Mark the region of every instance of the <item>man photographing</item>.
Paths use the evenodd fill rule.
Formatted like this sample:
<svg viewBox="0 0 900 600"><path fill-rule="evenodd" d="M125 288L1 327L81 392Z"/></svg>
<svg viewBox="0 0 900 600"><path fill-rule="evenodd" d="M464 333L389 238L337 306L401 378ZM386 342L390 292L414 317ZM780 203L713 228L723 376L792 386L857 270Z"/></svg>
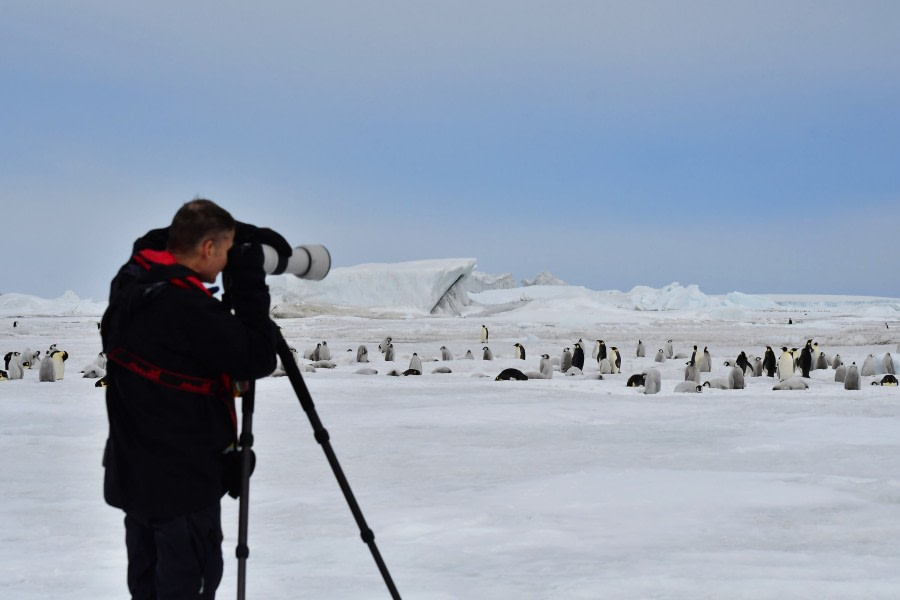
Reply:
<svg viewBox="0 0 900 600"><path fill-rule="evenodd" d="M133 255L111 282L109 305L102 319L103 350L108 354L108 385L106 393L109 433L104 454L104 496L107 503L124 511L129 587L133 599L213 599L223 571L220 501L226 491L235 492L237 427L233 382L257 379L271 373L275 367L276 327L269 317L270 296L265 282L262 243L290 256L292 248L275 232L236 222L228 212L211 201L197 198L179 208L169 228L153 230L134 243ZM215 282L221 272L226 291L221 302L202 284Z"/></svg>

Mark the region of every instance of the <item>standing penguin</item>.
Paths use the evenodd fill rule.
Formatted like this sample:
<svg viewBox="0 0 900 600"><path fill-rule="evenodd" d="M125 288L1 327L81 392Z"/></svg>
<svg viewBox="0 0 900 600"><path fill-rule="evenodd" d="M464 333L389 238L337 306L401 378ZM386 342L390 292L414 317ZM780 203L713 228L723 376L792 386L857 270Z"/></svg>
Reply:
<svg viewBox="0 0 900 600"><path fill-rule="evenodd" d="M492 352L488 346L484 346L483 349L483 360L493 360L493 356Z"/></svg>
<svg viewBox="0 0 900 600"><path fill-rule="evenodd" d="M387 343L384 350L384 360L387 362L393 362L395 355L394 348L392 343Z"/></svg>
<svg viewBox="0 0 900 600"><path fill-rule="evenodd" d="M884 373L891 375L896 375L893 359L890 353L886 353L883 359L883 367Z"/></svg>
<svg viewBox="0 0 900 600"><path fill-rule="evenodd" d="M482 323L481 330L481 343L483 344L487 344L489 339L489 332L487 327L483 324Z"/></svg>
<svg viewBox="0 0 900 600"><path fill-rule="evenodd" d="M610 350L609 359L612 374L620 373L621 368L621 357L617 347L613 346Z"/></svg>
<svg viewBox="0 0 900 600"><path fill-rule="evenodd" d="M369 363L368 356L368 351L366 345L360 345L357 350L356 360L360 363Z"/></svg>
<svg viewBox="0 0 900 600"><path fill-rule="evenodd" d="M548 379L552 378L553 374L553 367L550 358L548 354L542 354L539 364L539 370L542 376Z"/></svg>
<svg viewBox="0 0 900 600"><path fill-rule="evenodd" d="M839 354L836 354L833 359L831 365L833 369L836 369L843 364L843 362Z"/></svg>
<svg viewBox="0 0 900 600"><path fill-rule="evenodd" d="M409 366L409 370L414 370L421 374L423 372L422 367L422 363L420 358L417 353L414 352L410 360Z"/></svg>
<svg viewBox="0 0 900 600"><path fill-rule="evenodd" d="M664 363L666 360L665 354L663 349L659 349L654 359L654 362L660 363Z"/></svg>
<svg viewBox="0 0 900 600"><path fill-rule="evenodd" d="M607 347L604 340L597 340L596 349L596 355L594 357L598 363L607 358L608 358L608 352Z"/></svg>
<svg viewBox="0 0 900 600"><path fill-rule="evenodd" d="M815 370L824 370L828 369L828 361L826 356L824 352L819 352L815 362Z"/></svg>
<svg viewBox="0 0 900 600"><path fill-rule="evenodd" d="M517 359L525 360L526 356L525 348L519 343L514 343L514 357Z"/></svg>
<svg viewBox="0 0 900 600"><path fill-rule="evenodd" d="M794 370L794 359L787 347L782 347L782 353L778 361L778 366L777 368L780 380L783 381L793 376Z"/></svg>
<svg viewBox="0 0 900 600"><path fill-rule="evenodd" d="M576 342L574 346L574 349L572 357L572 366L576 367L583 371L585 357L584 356L584 352L581 346L581 344Z"/></svg>
<svg viewBox="0 0 900 600"><path fill-rule="evenodd" d="M652 368L647 369L644 385L644 394L655 394L659 392L661 387L661 375L659 370L651 367Z"/></svg>
<svg viewBox="0 0 900 600"><path fill-rule="evenodd" d="M754 361L753 368L753 377L761 377L763 374L763 359L757 356ZM774 354L773 359L774 361Z"/></svg>
<svg viewBox="0 0 900 600"><path fill-rule="evenodd" d="M842 364L837 366L834 370L835 370L835 374L834 381L836 382L843 383L845 379L847 371L847 366Z"/></svg>
<svg viewBox="0 0 900 600"><path fill-rule="evenodd" d="M674 351L673 342L670 338L665 344L664 349L665 347L665 353L667 358L674 358Z"/></svg>
<svg viewBox="0 0 900 600"><path fill-rule="evenodd" d="M844 380L844 390L860 390L860 377L858 369L854 362L847 370Z"/></svg>
<svg viewBox="0 0 900 600"><path fill-rule="evenodd" d="M7 378L10 380L14 380L23 379L24 375L24 371L22 363L22 358L19 352L13 352L6 355Z"/></svg>
<svg viewBox="0 0 900 600"><path fill-rule="evenodd" d="M567 372L571 367L573 363L573 355L570 348L566 347L563 351L561 356L560 365L560 371L563 373Z"/></svg>
<svg viewBox="0 0 900 600"><path fill-rule="evenodd" d="M711 372L711 364L712 364L710 351L708 351L708 347L704 347L702 359L699 365L701 372Z"/></svg>
<svg viewBox="0 0 900 600"><path fill-rule="evenodd" d="M752 372L752 367L748 358L745 352L741 351L735 361L735 365L741 368L745 373L749 371Z"/></svg>
<svg viewBox="0 0 900 600"><path fill-rule="evenodd" d="M732 389L744 389L745 385L744 375L744 371L740 366L735 366L731 368L731 374L733 382Z"/></svg>
<svg viewBox="0 0 900 600"><path fill-rule="evenodd" d="M802 377L809 378L809 374L812 364L812 341L808 339L800 354L799 365L802 373Z"/></svg>
<svg viewBox="0 0 900 600"><path fill-rule="evenodd" d="M864 361L862 368L860 371L860 376L875 376L875 365L874 356L871 354L869 354Z"/></svg>
<svg viewBox="0 0 900 600"><path fill-rule="evenodd" d="M701 362L702 356L698 351L698 347L694 344L690 359L699 367Z"/></svg>
<svg viewBox="0 0 900 600"><path fill-rule="evenodd" d="M442 360L445 361L451 361L453 360L453 356L450 350L445 346L441 346L440 350L441 352Z"/></svg>
<svg viewBox="0 0 900 600"><path fill-rule="evenodd" d="M698 368L693 360L690 360L686 365L684 375L684 381L692 381L698 384L701 382L700 373Z"/></svg>
<svg viewBox="0 0 900 600"><path fill-rule="evenodd" d="M318 358L315 360L331 360L332 355L326 341L322 341L318 348Z"/></svg>
<svg viewBox="0 0 900 600"><path fill-rule="evenodd" d="M645 348L643 342L639 339L637 346L636 353L636 357L645 357Z"/></svg>

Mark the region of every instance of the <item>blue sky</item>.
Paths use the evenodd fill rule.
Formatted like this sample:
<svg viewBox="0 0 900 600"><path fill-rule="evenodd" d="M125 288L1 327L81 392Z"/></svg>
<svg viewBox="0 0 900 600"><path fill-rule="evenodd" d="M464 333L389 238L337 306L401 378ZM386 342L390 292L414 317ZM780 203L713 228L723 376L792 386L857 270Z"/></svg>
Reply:
<svg viewBox="0 0 900 600"><path fill-rule="evenodd" d="M198 195L216 200L241 220L278 228L292 243L321 242L331 250L335 266L452 257L477 257L480 270L526 278L546 269L571 283L600 290L697 283L704 292L842 293L900 296L896 269L900 190L900 2L881 2L661 2L368 2L226 1L178 2L7 0L0 11L0 190L4 268L0 291L55 297L68 290L100 301L135 236L168 223L180 204Z"/></svg>

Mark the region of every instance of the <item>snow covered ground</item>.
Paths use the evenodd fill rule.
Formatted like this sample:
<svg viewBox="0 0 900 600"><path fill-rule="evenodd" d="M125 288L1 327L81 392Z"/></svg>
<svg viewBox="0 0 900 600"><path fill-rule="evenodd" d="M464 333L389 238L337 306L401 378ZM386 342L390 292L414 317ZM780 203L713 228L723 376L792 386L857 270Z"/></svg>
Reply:
<svg viewBox="0 0 900 600"><path fill-rule="evenodd" d="M864 377L860 391L845 391L831 370L813 371L808 391L775 392L770 378L748 378L746 389L676 395L672 390L683 377L684 359L653 363L655 351L671 338L677 353L708 345L716 377L741 350L761 356L765 346L799 346L812 337L826 353L860 365L868 355L898 354L900 299L706 295L692 286L603 293L570 286L540 286L474 293L462 316L430 316L417 309L319 309L307 317L278 319L287 340L302 351L326 339L339 366L305 375L320 416L402 597L413 599L897 599L900 588L900 389L868 385L875 377ZM126 597L122 514L103 504L101 454L106 432L103 392L77 372L101 350L96 324L104 306L67 296L54 301L0 294L0 353L56 345L70 353L63 381L40 384L34 369L21 380L0 382L0 477L2 481L0 568L0 597L27 600ZM254 428L258 466L252 480L247 597L273 599L356 599L389 597L287 378L267 378L258 383ZM536 371L541 352L555 357L580 338L587 342L586 376L499 383L492 378L506 366ZM231 597L236 579L237 501L223 499L226 570L218 597ZM622 350L622 373L599 380L589 351L598 337ZM650 367L662 371L662 392L653 396L625 386L628 376ZM387 377L390 368L406 369L413 351L427 361L439 358L443 344L453 352L454 361L425 363L422 377ZM366 343L376 375L357 375L356 347ZM488 325L495 361L481 361L480 324ZM385 364L376 347L388 334L396 347L397 361ZM526 361L512 359L515 342L525 345ZM648 347L646 359L634 356L638 339ZM451 374L431 374L436 366L450 366ZM398 304L417 307L417 297Z"/></svg>

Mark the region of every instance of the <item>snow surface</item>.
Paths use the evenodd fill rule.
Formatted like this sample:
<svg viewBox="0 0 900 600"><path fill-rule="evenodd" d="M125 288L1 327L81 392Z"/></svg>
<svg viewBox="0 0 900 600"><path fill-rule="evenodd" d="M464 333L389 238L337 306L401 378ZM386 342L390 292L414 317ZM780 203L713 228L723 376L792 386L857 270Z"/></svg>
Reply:
<svg viewBox="0 0 900 600"><path fill-rule="evenodd" d="M760 356L765 346L798 346L813 337L826 353L860 365L867 355L898 354L900 300L879 298L724 295L707 297L694 286L671 285L659 290L595 291L577 287L545 286L481 292L456 316L426 314L432 291L409 287L392 297L409 311L321 307L307 317L277 319L287 340L301 351L327 339L338 367L304 374L335 451L402 597L431 600L468 599L897 599L900 593L900 391L863 379L860 391L845 391L831 370L813 371L808 390L775 392L772 379L747 377L747 389L676 395L672 390L683 377L684 360L653 363L654 351L671 338L678 353L696 344L710 347L714 369L702 378L721 376L740 350ZM96 325L103 308L69 294L51 301L7 293L0 296L0 351L45 349L53 342L70 353L63 381L41 384L34 369L21 380L0 382L0 430L3 542L0 548L0 597L27 600L127 597L122 513L103 504L101 455L107 428L103 392L78 373L101 349ZM259 380L254 425L258 465L252 480L249 525L248 598L369 599L389 596L287 378ZM597 380L597 365L588 358L583 378L556 374L549 380L497 382L492 378L505 367L537 371L541 352L555 357L579 339L599 339L622 350L622 373ZM235 593L238 502L223 499L225 573L218 597ZM624 385L629 376L651 367L661 370L663 390L651 396ZM387 377L388 368L405 369L414 351L426 362L422 377ZM356 375L358 345L366 343L376 375ZM481 361L480 324L488 325L495 362ZM376 347L387 334L393 337L397 361L385 364ZM525 362L511 358L516 341L528 349ZM435 364L445 344L457 359ZM647 346L647 358L634 357L638 338ZM435 366L450 366L452 374L430 374ZM477 359L462 359L470 348Z"/></svg>

